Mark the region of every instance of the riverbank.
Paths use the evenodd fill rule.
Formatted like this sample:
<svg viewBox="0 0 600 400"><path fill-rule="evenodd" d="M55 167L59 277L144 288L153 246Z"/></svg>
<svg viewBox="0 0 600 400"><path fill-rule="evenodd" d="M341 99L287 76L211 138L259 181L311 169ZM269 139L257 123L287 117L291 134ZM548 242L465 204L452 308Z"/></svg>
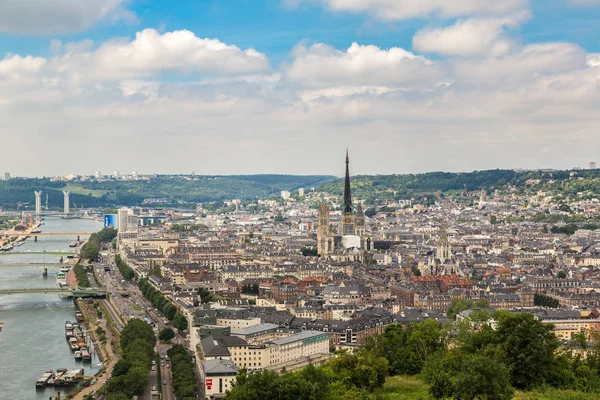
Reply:
<svg viewBox="0 0 600 400"><path fill-rule="evenodd" d="M38 221L24 231L22 232L17 232L21 235L17 236L10 236L11 234L15 234L16 232L10 232L6 236L2 241L0 245L0 252L4 252L8 251L14 247L18 244L25 241L29 236L22 236L23 233L28 234L37 229L41 226L41 222Z"/></svg>
<svg viewBox="0 0 600 400"><path fill-rule="evenodd" d="M104 365L96 375L96 382L82 389L78 393L70 395L73 400L84 400L88 394L95 393L104 386L105 383L112 373L113 368L120 358L118 343L119 343L119 336L118 332L114 327L110 315L104 307L101 301L77 300L77 307L83 315L85 321L89 321L88 326L98 356Z"/></svg>

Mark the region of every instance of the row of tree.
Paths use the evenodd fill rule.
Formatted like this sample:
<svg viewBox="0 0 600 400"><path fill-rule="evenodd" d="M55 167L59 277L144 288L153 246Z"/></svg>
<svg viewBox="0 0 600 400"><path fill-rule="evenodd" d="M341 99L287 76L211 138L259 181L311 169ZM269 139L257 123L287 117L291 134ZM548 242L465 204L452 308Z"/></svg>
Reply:
<svg viewBox="0 0 600 400"><path fill-rule="evenodd" d="M82 253L82 257L92 262L98 257L102 242L103 243L110 243L117 235L117 230L111 227L107 227L96 233L93 233L88 240L88 241L84 246Z"/></svg>
<svg viewBox="0 0 600 400"><path fill-rule="evenodd" d="M537 306L545 307L556 308L559 306L559 300L545 294L537 293L535 294L534 295L534 305Z"/></svg>
<svg viewBox="0 0 600 400"><path fill-rule="evenodd" d="M186 330L188 326L187 320L183 314L179 312L173 303L169 300L159 291L154 288L150 283L147 278L144 278L139 280L138 286L143 294L152 304L155 309L159 310L163 316L172 322L173 326L180 331Z"/></svg>
<svg viewBox="0 0 600 400"><path fill-rule="evenodd" d="M124 279L128 281L130 281L135 277L135 273L133 269L123 260L119 254L115 254L115 263L117 267Z"/></svg>
<svg viewBox="0 0 600 400"><path fill-rule="evenodd" d="M107 387L107 400L126 400L142 394L146 385L153 360L155 359L154 347L156 343L156 337L151 327L145 322L139 319L131 319L121 333L120 340L120 345L122 353L122 357L115 365L112 372L112 376Z"/></svg>
<svg viewBox="0 0 600 400"><path fill-rule="evenodd" d="M192 357L190 355L184 346L177 344L169 349L167 353L170 359L172 376L173 389L175 394L178 399L187 400L191 400L196 399L197 391L196 381Z"/></svg>
<svg viewBox="0 0 600 400"><path fill-rule="evenodd" d="M80 264L76 264L74 267L74 273L76 277L77 281L78 287L83 288L87 288L91 286L90 282L88 278L87 273L84 267Z"/></svg>

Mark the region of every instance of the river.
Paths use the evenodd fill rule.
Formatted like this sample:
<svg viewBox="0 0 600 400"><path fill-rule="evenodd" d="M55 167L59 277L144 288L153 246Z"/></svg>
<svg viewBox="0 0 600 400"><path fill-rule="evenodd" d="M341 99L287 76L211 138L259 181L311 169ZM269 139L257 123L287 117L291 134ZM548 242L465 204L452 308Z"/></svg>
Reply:
<svg viewBox="0 0 600 400"><path fill-rule="evenodd" d="M65 338L64 325L66 320L75 321L75 308L72 300L63 300L56 294L12 294L0 296L0 322L4 322L4 327L0 333L0 400L9 399L47 400L59 391L63 394L68 392L68 388L57 388L35 389L35 381L47 370L61 368L84 368L86 375L93 374L100 366L99 361L95 355L91 364L76 362ZM58 252L70 250L69 243L76 239L68 237L39 237L36 243L31 237L10 253L0 253L0 289L12 288L57 287L56 273L60 271L60 267L48 267L48 277L42 277L42 265L27 265L33 263L58 263L61 256ZM96 232L102 228L102 224L96 221L83 219L64 219L47 217L42 228L42 233L79 232Z"/></svg>

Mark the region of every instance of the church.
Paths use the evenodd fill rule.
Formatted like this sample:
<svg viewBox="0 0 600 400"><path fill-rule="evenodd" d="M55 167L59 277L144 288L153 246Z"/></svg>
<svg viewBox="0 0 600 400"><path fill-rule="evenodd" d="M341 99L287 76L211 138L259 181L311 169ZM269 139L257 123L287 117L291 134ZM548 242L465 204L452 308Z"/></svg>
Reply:
<svg viewBox="0 0 600 400"><path fill-rule="evenodd" d="M437 245L435 257L433 255L429 257L427 264L423 266L420 270L422 276L431 275L450 275L455 274L462 275L462 271L460 267L460 263L452 253L450 243L448 239L447 227L445 218L443 216L439 233L439 239Z"/></svg>
<svg viewBox="0 0 600 400"><path fill-rule="evenodd" d="M364 262L367 252L373 250L373 242L372 238L366 235L365 224L365 217L363 212L361 203L358 201L355 214L352 200L349 170L349 159L348 152L346 152L346 167L343 198L343 209L341 219L341 226L339 231L342 235L337 235L332 232L329 222L329 210L325 203L321 203L318 215L318 222L317 241L318 253L320 257L332 259L336 261L357 261Z"/></svg>

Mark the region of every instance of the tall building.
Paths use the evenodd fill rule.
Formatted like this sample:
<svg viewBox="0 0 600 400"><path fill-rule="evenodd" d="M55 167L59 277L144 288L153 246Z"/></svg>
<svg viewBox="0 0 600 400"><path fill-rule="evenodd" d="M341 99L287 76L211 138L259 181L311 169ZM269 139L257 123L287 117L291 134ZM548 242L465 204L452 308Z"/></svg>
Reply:
<svg viewBox="0 0 600 400"><path fill-rule="evenodd" d="M344 195L343 199L344 203L343 211L342 216L342 236L356 235L355 217L354 217L352 201L350 182L349 169L349 161L348 150L346 153L346 170L345 174Z"/></svg>
<svg viewBox="0 0 600 400"><path fill-rule="evenodd" d="M443 263L451 257L451 247L448 239L447 230L446 220L442 216L442 219L439 236L438 245L436 251L436 257Z"/></svg>
<svg viewBox="0 0 600 400"><path fill-rule="evenodd" d="M134 170L134 172L133 170L131 176L133 180L137 180L138 179L138 175L137 171Z"/></svg>
<svg viewBox="0 0 600 400"><path fill-rule="evenodd" d="M592 161L593 162L589 162L588 167L590 169L596 169L597 165L596 162Z"/></svg>
<svg viewBox="0 0 600 400"><path fill-rule="evenodd" d="M332 252L333 248L333 238L330 234L329 223L329 211L327 207L324 203L320 204L318 216L317 242L317 249L319 256L324 257L328 256Z"/></svg>
<svg viewBox="0 0 600 400"><path fill-rule="evenodd" d="M134 214L133 209L125 207L123 207L118 210L118 240L129 239L133 239L137 238L139 220L138 222L138 216Z"/></svg>
<svg viewBox="0 0 600 400"><path fill-rule="evenodd" d="M361 202L359 201L356 208L356 215L355 219L356 227L356 234L362 237L365 233L365 218Z"/></svg>
<svg viewBox="0 0 600 400"><path fill-rule="evenodd" d="M41 199L42 191L34 191L35 197L35 214L38 219L40 218L41 214Z"/></svg>
<svg viewBox="0 0 600 400"><path fill-rule="evenodd" d="M11 176L9 172L4 172L2 177L4 181L9 181L11 178Z"/></svg>
<svg viewBox="0 0 600 400"><path fill-rule="evenodd" d="M96 179L100 179L101 177L102 176L100 171L95 171L95 177Z"/></svg>
<svg viewBox="0 0 600 400"><path fill-rule="evenodd" d="M303 197L304 195L304 188L299 188L298 191L298 195L299 197Z"/></svg>
<svg viewBox="0 0 600 400"><path fill-rule="evenodd" d="M117 179L120 177L120 174L118 170L115 170L113 173L113 177Z"/></svg>
<svg viewBox="0 0 600 400"><path fill-rule="evenodd" d="M285 200L289 199L291 194L290 193L289 191L281 191L281 198Z"/></svg>
<svg viewBox="0 0 600 400"><path fill-rule="evenodd" d="M63 191L64 199L64 214L67 215L70 213L70 191Z"/></svg>
<svg viewBox="0 0 600 400"><path fill-rule="evenodd" d="M327 257L337 261L364 261L366 256L366 252L371 251L373 247L373 243L372 238L366 235L365 222L365 217L360 202L357 206L355 216L352 201L349 171L349 157L347 151L346 156L346 172L344 186L343 205L341 227L341 234L336 235L330 228L329 223L329 211L326 205L322 203L319 208L317 238L317 242L318 252L321 257Z"/></svg>
<svg viewBox="0 0 600 400"><path fill-rule="evenodd" d="M460 262L452 255L451 246L448 237L446 219L442 217L435 257L431 256L428 261L427 265L423 265L421 269L421 275L446 275L455 274L464 275L460 268Z"/></svg>

